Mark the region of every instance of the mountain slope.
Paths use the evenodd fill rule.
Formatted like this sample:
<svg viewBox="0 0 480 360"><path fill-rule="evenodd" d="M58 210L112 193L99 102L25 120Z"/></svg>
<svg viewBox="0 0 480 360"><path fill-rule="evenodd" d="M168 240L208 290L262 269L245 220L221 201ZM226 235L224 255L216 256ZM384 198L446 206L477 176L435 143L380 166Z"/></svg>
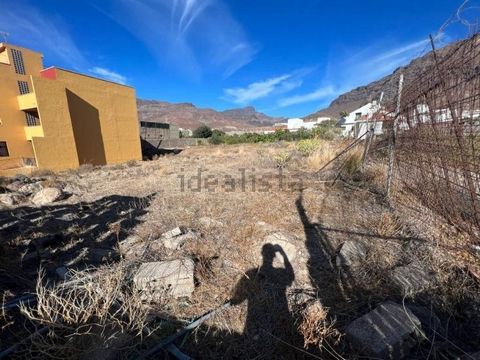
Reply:
<svg viewBox="0 0 480 360"><path fill-rule="evenodd" d="M206 124L210 127L225 130L231 130L259 126L269 126L284 119L273 118L257 111L252 107L228 110L220 112L212 109L207 109L198 108L190 103L178 103L176 104L163 101L147 100L138 99L137 103L139 118L140 121L155 121L168 123L177 125L184 128L193 130L202 124Z"/></svg>
<svg viewBox="0 0 480 360"><path fill-rule="evenodd" d="M328 108L322 109L312 114L305 117L305 119L314 119L321 116L326 116L335 118L339 117L340 112L345 111L350 112L362 106L375 99L379 99L383 90L384 93L383 104L385 104L394 100L397 94L399 77L402 72L405 78L405 83L407 84L415 79L428 68L434 65L433 51L428 53L411 61L408 65L397 68L393 73L367 85L359 87L344 94L332 101ZM437 51L440 58L454 46L458 44L456 42Z"/></svg>

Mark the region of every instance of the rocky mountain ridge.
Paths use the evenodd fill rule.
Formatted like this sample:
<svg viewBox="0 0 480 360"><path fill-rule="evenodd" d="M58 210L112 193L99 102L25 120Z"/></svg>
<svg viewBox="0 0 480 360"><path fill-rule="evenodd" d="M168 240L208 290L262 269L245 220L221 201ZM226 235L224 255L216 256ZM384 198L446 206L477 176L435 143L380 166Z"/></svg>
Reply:
<svg viewBox="0 0 480 360"><path fill-rule="evenodd" d="M424 55L414 59L409 64L400 67L393 71L393 73L382 78L367 85L358 87L348 92L341 95L331 102L329 106L305 117L305 119L316 119L317 117L326 116L334 118L338 118L340 113L344 111L350 112L364 105L373 100L379 99L383 91L384 93L383 103L387 104L395 99L397 92L400 74L404 73L405 84L408 84L430 67L434 65L434 59L433 52L431 51ZM453 47L459 43L455 42L444 47L438 50L437 53L440 58L449 51Z"/></svg>
<svg viewBox="0 0 480 360"><path fill-rule="evenodd" d="M191 103L171 103L164 101L137 99L138 112L140 121L155 121L173 124L186 129L194 129L203 124L213 128L224 130L232 130L244 128L263 126L269 126L284 119L280 118L274 118L257 111L251 106L243 108L220 111L208 108L199 108Z"/></svg>

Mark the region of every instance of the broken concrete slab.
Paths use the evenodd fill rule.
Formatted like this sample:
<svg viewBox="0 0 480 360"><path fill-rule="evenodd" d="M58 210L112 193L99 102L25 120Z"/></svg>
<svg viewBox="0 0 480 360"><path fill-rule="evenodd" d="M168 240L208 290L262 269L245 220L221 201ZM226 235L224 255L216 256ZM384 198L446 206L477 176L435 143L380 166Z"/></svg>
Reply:
<svg viewBox="0 0 480 360"><path fill-rule="evenodd" d="M28 195L39 192L40 191L43 189L42 185L39 183L28 183L19 187L18 192Z"/></svg>
<svg viewBox="0 0 480 360"><path fill-rule="evenodd" d="M186 233L186 228L184 227L177 227L173 229L162 234L161 238L170 238L178 236L183 234Z"/></svg>
<svg viewBox="0 0 480 360"><path fill-rule="evenodd" d="M133 279L136 289L141 291L144 299L152 302L159 301L167 295L177 298L186 297L190 297L194 289L194 261L188 258L175 260L156 262L144 263L140 266Z"/></svg>
<svg viewBox="0 0 480 360"><path fill-rule="evenodd" d="M423 333L420 320L409 310L400 305L390 301L387 301L365 315L353 321L346 329L346 334L347 338L358 351L368 356L383 359L402 359L408 356L410 351L422 338Z"/></svg>
<svg viewBox="0 0 480 360"><path fill-rule="evenodd" d="M434 278L432 274L422 267L418 265L409 264L411 265L402 266L395 268L392 272L391 278L394 284L397 285L403 294L411 295L416 294L425 290L432 285Z"/></svg>
<svg viewBox="0 0 480 360"><path fill-rule="evenodd" d="M58 201L62 199L64 195L62 191L56 188L46 188L41 190L34 195L31 200L34 204L38 206L45 205Z"/></svg>
<svg viewBox="0 0 480 360"><path fill-rule="evenodd" d="M171 237L167 237L162 240L164 247L171 250L178 250L185 245L186 242L190 240L195 240L199 238L199 234L193 231L190 230L185 233L177 236Z"/></svg>
<svg viewBox="0 0 480 360"><path fill-rule="evenodd" d="M360 265L365 258L367 254L366 248L364 244L358 241L352 240L347 240L342 244L338 253L336 257L336 264L338 267L345 266L349 267L356 266Z"/></svg>

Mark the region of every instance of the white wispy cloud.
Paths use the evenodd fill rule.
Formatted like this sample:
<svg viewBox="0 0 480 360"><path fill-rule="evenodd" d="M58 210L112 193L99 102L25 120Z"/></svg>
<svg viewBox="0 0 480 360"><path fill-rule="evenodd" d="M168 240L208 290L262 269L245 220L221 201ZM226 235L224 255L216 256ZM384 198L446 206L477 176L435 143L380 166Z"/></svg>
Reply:
<svg viewBox="0 0 480 360"><path fill-rule="evenodd" d="M249 41L243 28L233 17L226 6L219 0L111 0L95 6L105 14L111 17L145 44L160 64L175 68L180 72L197 79L205 72L221 73L224 77L228 77L252 61L257 51L255 46Z"/></svg>
<svg viewBox="0 0 480 360"><path fill-rule="evenodd" d="M89 68L89 72L102 78L106 80L108 80L121 84L126 84L127 80L128 79L124 76L118 73L105 68L99 67L94 67L90 69Z"/></svg>
<svg viewBox="0 0 480 360"><path fill-rule="evenodd" d="M408 43L402 43L396 46L392 46L385 40L369 46L355 53L347 52L341 57L346 60L338 61L338 56L329 63L329 75L327 81L334 83L337 87L349 90L355 87L367 84L390 74L399 67L407 64L413 59L424 54L430 50L428 38L412 41ZM435 40L442 41L444 35L441 35Z"/></svg>
<svg viewBox="0 0 480 360"><path fill-rule="evenodd" d="M283 98L278 101L278 107L286 107L290 106L309 102L318 101L324 99L337 93L333 86L327 86L325 87L319 88L312 92L301 94Z"/></svg>
<svg viewBox="0 0 480 360"><path fill-rule="evenodd" d="M0 29L10 33L9 41L18 43L36 50L40 50L50 59L72 67L76 69L84 68L88 62L72 38L65 23L60 19L55 16L41 12L34 8L27 5L7 1L6 4L2 3L2 10L0 18Z"/></svg>
<svg viewBox="0 0 480 360"><path fill-rule="evenodd" d="M245 87L230 88L223 90L227 100L239 104L247 104L259 99L264 98L274 93L283 92L287 92L301 85L301 81L289 81L293 76L289 74L288 74L252 83Z"/></svg>

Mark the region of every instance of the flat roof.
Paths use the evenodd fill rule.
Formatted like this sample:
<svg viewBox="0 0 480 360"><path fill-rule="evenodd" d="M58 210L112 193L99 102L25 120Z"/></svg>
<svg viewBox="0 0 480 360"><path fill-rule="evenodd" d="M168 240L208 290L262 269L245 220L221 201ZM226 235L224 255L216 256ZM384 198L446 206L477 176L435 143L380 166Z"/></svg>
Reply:
<svg viewBox="0 0 480 360"><path fill-rule="evenodd" d="M130 89L135 89L133 86L122 84L109 80L98 77L95 76L82 73L67 69L62 68L57 66L51 66L49 67L44 69L41 71L51 70L49 69L54 69L82 76L91 78L97 80L106 82L125 87L132 88Z"/></svg>

